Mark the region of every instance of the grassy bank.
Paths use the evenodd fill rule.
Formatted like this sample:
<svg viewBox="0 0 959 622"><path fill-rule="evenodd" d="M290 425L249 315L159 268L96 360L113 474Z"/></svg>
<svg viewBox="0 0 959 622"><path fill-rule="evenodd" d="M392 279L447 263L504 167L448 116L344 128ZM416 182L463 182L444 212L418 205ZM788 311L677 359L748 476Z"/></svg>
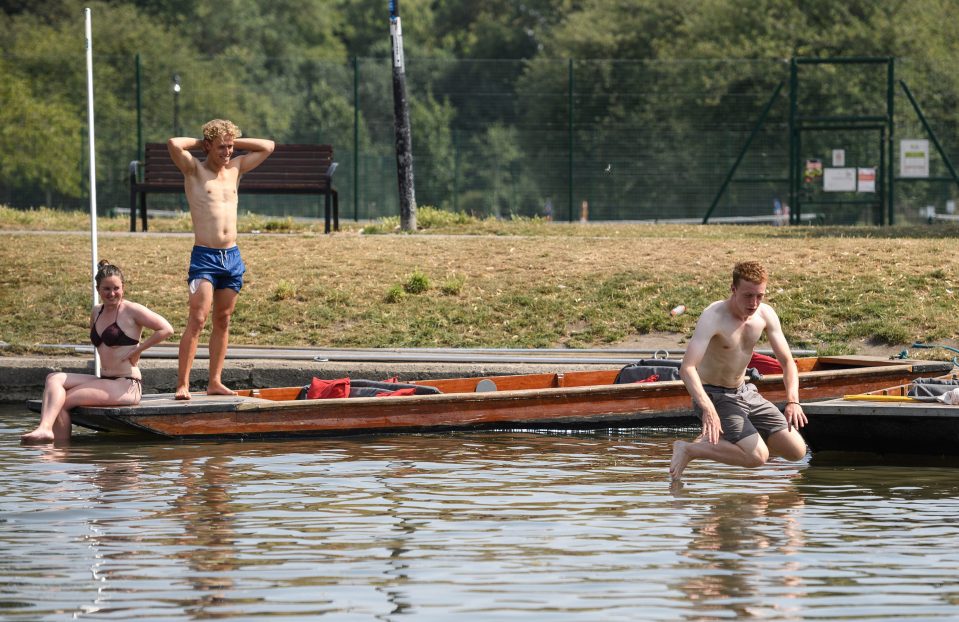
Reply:
<svg viewBox="0 0 959 622"><path fill-rule="evenodd" d="M855 352L870 344L908 347L914 340L953 344L959 325L956 310L959 260L952 246L957 227L851 229L595 224L584 226L538 221L482 221L424 210L421 221L430 227L417 235L373 235L394 229L393 221L328 236L317 233L313 225L252 217L242 218L240 244L249 270L231 330L236 344L342 347L598 347L640 343L644 335L664 333L688 337L703 306L727 294L732 263L745 258L762 259L772 271L768 300L779 312L792 345L832 353ZM27 213L0 208L0 337L20 353L41 344L86 342L88 327L90 246L87 216L41 210ZM164 314L176 328L184 325L186 313L185 275L192 239L189 235L159 235L159 231L188 233L188 219L151 221L151 234L126 234L127 219L99 219L99 254L125 269L129 297ZM671 318L669 310L680 303L687 306L686 314Z"/></svg>

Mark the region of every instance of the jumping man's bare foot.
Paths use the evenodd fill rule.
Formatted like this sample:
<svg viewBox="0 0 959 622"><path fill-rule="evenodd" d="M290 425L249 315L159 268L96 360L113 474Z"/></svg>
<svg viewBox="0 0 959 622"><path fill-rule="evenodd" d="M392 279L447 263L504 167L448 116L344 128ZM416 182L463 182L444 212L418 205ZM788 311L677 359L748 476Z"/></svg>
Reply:
<svg viewBox="0 0 959 622"><path fill-rule="evenodd" d="M176 400L190 400L191 398L189 387L179 387L177 388L174 396Z"/></svg>
<svg viewBox="0 0 959 622"><path fill-rule="evenodd" d="M209 395L236 395L237 393L230 389L220 382L211 382L208 384L207 393Z"/></svg>
<svg viewBox="0 0 959 622"><path fill-rule="evenodd" d="M683 472L691 459L687 449L688 443L684 441L678 440L673 443L673 452L669 469L670 478L675 481L680 480Z"/></svg>
<svg viewBox="0 0 959 622"><path fill-rule="evenodd" d="M39 428L29 433L21 435L21 444L44 444L53 443L55 439L52 431L44 430L40 430Z"/></svg>

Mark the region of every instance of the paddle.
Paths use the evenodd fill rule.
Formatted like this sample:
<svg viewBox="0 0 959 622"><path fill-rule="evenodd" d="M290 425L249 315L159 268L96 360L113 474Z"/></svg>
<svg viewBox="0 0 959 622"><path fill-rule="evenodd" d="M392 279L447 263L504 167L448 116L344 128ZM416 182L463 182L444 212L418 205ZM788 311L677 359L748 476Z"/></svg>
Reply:
<svg viewBox="0 0 959 622"><path fill-rule="evenodd" d="M851 395L844 395L842 400L855 401L865 401L888 402L917 402L922 401L915 398L907 396L885 395L857 394Z"/></svg>

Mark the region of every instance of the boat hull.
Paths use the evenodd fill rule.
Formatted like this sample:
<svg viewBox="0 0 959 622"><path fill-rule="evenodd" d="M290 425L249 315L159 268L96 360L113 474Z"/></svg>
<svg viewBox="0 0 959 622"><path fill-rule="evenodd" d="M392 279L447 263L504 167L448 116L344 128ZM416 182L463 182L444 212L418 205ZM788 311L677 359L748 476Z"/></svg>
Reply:
<svg viewBox="0 0 959 622"><path fill-rule="evenodd" d="M293 399L300 387L247 390L236 396L212 396L197 394L189 401L174 400L171 394L146 395L138 406L114 407L78 407L71 412L73 424L103 432L148 434L174 438L261 438L339 435L469 429L570 429L698 426L690 397L681 381L611 384L618 370L424 381L416 383L438 387L442 394L317 400ZM870 357L823 357L800 360L800 401L807 402L832 399L845 394L866 392L910 381L920 376L941 375L950 369L952 364L926 361L891 361ZM786 398L781 374L754 381L762 395L782 408ZM481 391L483 380L497 390ZM40 401L33 400L29 407L37 410Z"/></svg>

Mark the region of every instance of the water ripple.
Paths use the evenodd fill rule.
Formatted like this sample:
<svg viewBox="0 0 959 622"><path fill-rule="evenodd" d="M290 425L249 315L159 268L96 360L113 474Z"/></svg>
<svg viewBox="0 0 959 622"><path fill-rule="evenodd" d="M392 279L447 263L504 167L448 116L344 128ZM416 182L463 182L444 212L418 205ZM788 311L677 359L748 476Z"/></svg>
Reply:
<svg viewBox="0 0 959 622"><path fill-rule="evenodd" d="M617 431L568 434L516 433L468 433L251 443L122 443L88 434L67 448L23 448L16 442L29 414L10 406L0 410L0 455L5 481L0 507L0 617L6 620L58 620L72 617L165 620L223 619L444 620L457 615L470 620L720 620L731 619L959 620L959 477L952 467L775 461L756 471L693 462L683 486L670 488L666 473L672 440L688 433Z"/></svg>

